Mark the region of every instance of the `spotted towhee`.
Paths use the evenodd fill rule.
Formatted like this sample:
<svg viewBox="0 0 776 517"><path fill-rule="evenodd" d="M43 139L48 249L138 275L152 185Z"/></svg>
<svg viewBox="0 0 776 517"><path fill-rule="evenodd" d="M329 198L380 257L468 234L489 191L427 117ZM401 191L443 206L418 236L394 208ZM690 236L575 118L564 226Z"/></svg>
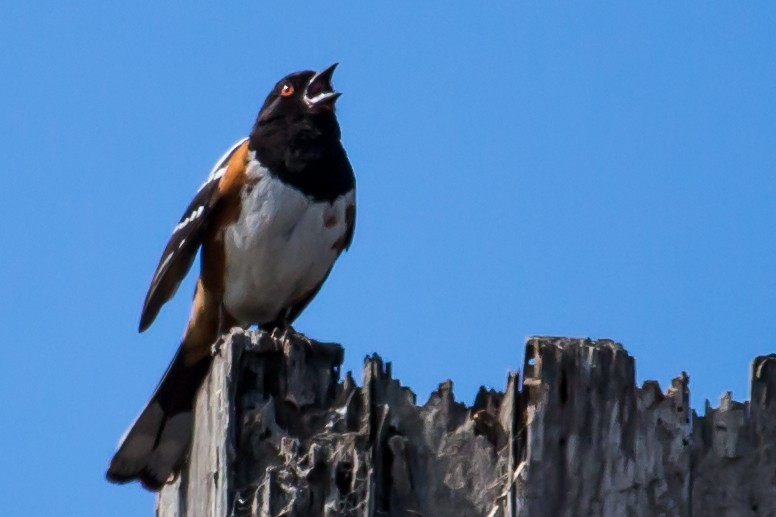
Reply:
<svg viewBox="0 0 776 517"><path fill-rule="evenodd" d="M175 291L193 263L197 250L201 247L201 264L190 318L176 354L149 402L124 436L110 464L106 477L113 482L140 481L146 488L157 490L180 469L191 444L194 398L212 362L211 347L221 334L234 326L259 325L262 329L288 328L321 287L339 254L352 243L355 217L355 177L340 138L340 128L333 109L340 94L332 90L331 79L336 64L320 72L302 71L288 75L276 84L265 101L249 136L235 144L217 163L173 230L153 277L142 310L139 331L146 330Z"/></svg>

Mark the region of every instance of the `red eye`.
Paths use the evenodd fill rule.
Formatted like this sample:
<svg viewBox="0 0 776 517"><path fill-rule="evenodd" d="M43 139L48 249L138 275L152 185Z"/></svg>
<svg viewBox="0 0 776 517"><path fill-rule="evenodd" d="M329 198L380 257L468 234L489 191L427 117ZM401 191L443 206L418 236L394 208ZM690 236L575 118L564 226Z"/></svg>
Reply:
<svg viewBox="0 0 776 517"><path fill-rule="evenodd" d="M280 95L284 97L288 97L292 95L294 93L294 89L292 85L291 85L287 83L283 85L281 90Z"/></svg>

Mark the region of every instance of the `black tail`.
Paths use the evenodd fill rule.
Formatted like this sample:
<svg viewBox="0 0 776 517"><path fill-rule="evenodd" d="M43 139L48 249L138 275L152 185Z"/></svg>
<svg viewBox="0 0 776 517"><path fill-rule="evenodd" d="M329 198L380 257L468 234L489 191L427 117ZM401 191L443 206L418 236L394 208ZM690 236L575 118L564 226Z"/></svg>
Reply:
<svg viewBox="0 0 776 517"><path fill-rule="evenodd" d="M106 476L110 482L123 483L138 480L149 490L158 491L181 467L189 450L193 432L193 407L197 392L209 369L212 359L209 354L192 364L186 364L183 351L180 347L153 395L141 413L125 435L111 461Z"/></svg>

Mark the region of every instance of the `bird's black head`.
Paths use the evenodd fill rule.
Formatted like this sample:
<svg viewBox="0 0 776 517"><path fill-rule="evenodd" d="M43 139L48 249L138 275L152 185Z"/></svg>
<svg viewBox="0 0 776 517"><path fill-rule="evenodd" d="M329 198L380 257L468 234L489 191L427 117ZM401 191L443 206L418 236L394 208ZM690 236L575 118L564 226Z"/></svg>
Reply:
<svg viewBox="0 0 776 517"><path fill-rule="evenodd" d="M267 97L259 113L256 126L288 123L303 119L316 120L325 123L326 119L333 118L335 102L341 94L332 90L331 79L337 65L336 63L322 71L316 72L307 70L290 74L279 81Z"/></svg>
<svg viewBox="0 0 776 517"><path fill-rule="evenodd" d="M344 187L352 188L352 170L340 141L340 130L335 114L335 102L341 94L333 90L331 80L336 64L318 72L302 71L290 74L278 82L267 97L260 111L250 136L250 148L256 152L256 157L273 174L316 198L328 198L342 192Z"/></svg>

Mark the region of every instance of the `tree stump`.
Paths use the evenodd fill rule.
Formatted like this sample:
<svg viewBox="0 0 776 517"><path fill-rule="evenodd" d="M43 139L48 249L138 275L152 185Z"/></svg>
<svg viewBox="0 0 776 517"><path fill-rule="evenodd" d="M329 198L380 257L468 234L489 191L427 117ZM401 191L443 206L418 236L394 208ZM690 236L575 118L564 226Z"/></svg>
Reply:
<svg viewBox="0 0 776 517"><path fill-rule="evenodd" d="M158 517L211 516L261 517L372 516L658 516L723 516L776 515L776 456L773 437L776 429L772 395L776 381L776 356L757 357L752 368L752 404L732 402L729 395L701 418L689 406L688 375L681 373L665 394L654 380L635 387L634 359L616 342L536 336L527 341L523 377L510 373L504 393L481 388L471 408L455 401L450 380L443 383L421 407L413 393L392 377L391 366L376 355L366 357L361 388L348 373L340 378L343 350L339 345L314 342L300 335L274 337L264 332L233 330L198 396L194 437L190 458L180 475L158 494Z"/></svg>

